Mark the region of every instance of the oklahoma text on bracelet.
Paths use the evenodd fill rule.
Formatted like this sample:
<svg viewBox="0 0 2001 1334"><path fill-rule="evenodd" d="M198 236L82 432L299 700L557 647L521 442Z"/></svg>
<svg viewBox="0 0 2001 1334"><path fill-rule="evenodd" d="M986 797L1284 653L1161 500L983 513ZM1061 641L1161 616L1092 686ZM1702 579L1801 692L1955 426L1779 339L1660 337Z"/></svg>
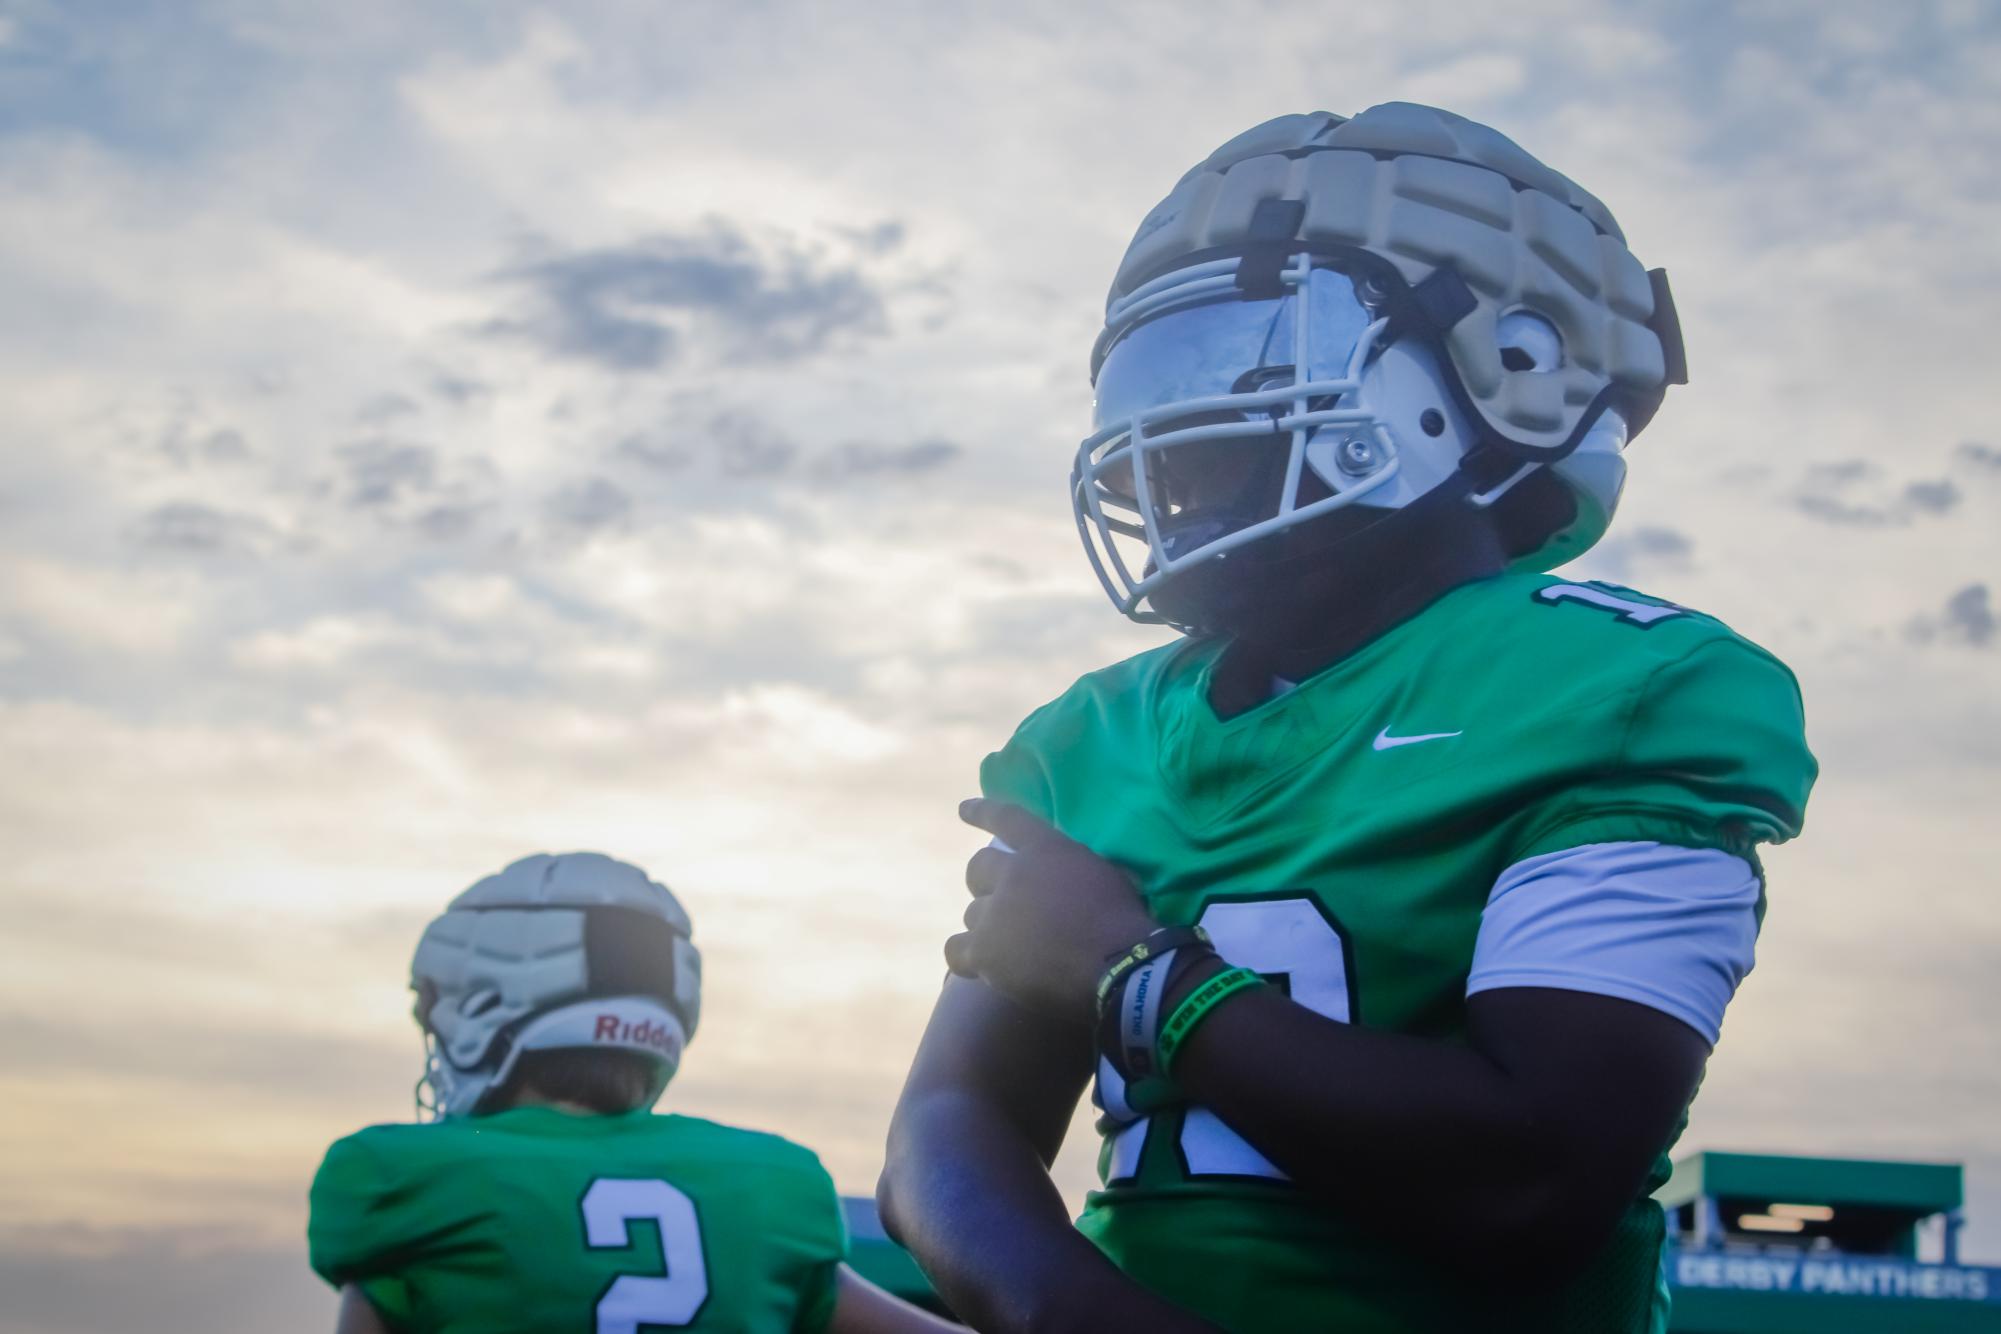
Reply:
<svg viewBox="0 0 2001 1334"><path fill-rule="evenodd" d="M1158 1039L1159 1069L1164 1074L1170 1074L1174 1056L1199 1023L1211 1012L1229 998L1245 990L1265 985L1262 977L1254 971L1243 968L1230 968L1214 976L1183 999L1161 1026Z"/></svg>
<svg viewBox="0 0 2001 1334"><path fill-rule="evenodd" d="M1154 955L1128 972L1116 1021L1119 1050L1113 1061L1129 1079L1151 1074L1157 1058L1157 1042L1162 1002L1178 951L1171 949Z"/></svg>
<svg viewBox="0 0 2001 1334"><path fill-rule="evenodd" d="M1207 932L1198 925L1158 928L1113 961L1099 980L1096 991L1097 1008L1101 1016L1113 990L1130 969L1161 952L1170 951L1190 944L1209 945L1210 939Z"/></svg>

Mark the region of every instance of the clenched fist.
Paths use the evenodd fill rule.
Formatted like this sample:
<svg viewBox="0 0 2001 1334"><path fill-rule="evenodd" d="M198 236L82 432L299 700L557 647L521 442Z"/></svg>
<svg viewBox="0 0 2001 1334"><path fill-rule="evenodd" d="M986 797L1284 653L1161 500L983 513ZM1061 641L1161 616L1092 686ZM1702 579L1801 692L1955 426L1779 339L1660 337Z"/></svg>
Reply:
<svg viewBox="0 0 2001 1334"><path fill-rule="evenodd" d="M1145 937L1156 925L1127 876L1118 867L1019 806L977 798L961 803L960 818L995 836L996 844L976 852L967 865L966 882L973 898L965 913L966 930L946 941L946 961L954 973L982 979L1022 1005L1087 1025L1093 1022L1096 983L1111 959Z"/></svg>

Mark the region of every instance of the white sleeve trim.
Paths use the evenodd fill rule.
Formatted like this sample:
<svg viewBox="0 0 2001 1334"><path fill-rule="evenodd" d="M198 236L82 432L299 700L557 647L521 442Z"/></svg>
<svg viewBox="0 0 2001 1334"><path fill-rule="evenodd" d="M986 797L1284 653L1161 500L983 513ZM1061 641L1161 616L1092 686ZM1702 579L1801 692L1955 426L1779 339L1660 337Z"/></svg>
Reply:
<svg viewBox="0 0 2001 1334"><path fill-rule="evenodd" d="M1587 845L1530 858L1508 868L1497 880L1483 912L1466 994L1513 987L1545 987L1610 996L1648 1006L1682 1021L1714 1045L1728 1002L1753 965L1762 884L1746 860L1714 849L1691 849L1651 842L1618 842Z"/></svg>

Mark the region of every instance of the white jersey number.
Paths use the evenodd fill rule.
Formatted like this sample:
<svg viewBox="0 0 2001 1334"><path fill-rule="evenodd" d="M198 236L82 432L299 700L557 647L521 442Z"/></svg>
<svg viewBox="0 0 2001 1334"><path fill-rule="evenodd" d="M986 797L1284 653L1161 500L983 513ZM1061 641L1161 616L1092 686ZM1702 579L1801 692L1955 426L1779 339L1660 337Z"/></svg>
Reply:
<svg viewBox="0 0 2001 1334"><path fill-rule="evenodd" d="M1550 605L1565 601L1575 601L1615 613L1620 621L1643 627L1684 614L1684 609L1677 606L1637 602L1588 585L1558 584L1542 587L1535 595L1536 599Z"/></svg>
<svg viewBox="0 0 2001 1334"><path fill-rule="evenodd" d="M600 1178L593 1181L580 1202L588 1248L623 1248L630 1245L629 1222L652 1219L658 1226L665 1276L621 1275L610 1284L596 1306L596 1334L636 1334L644 1326L683 1326L691 1324L709 1296L703 1247L694 1204L686 1194L663 1180Z"/></svg>
<svg viewBox="0 0 2001 1334"><path fill-rule="evenodd" d="M1249 968L1287 988L1291 999L1316 1013L1339 1022L1351 1022L1353 1012L1346 946L1339 931L1311 898L1297 897L1210 902L1199 919L1222 957L1233 965ZM1189 1176L1228 1176L1285 1179L1285 1174L1207 1109L1193 1106L1186 1110L1179 1140L1180 1157ZM1132 1117L1124 1099L1123 1081L1108 1061L1100 1060L1098 1099L1113 1119L1130 1121L1114 1134L1108 1180L1136 1175L1150 1120Z"/></svg>

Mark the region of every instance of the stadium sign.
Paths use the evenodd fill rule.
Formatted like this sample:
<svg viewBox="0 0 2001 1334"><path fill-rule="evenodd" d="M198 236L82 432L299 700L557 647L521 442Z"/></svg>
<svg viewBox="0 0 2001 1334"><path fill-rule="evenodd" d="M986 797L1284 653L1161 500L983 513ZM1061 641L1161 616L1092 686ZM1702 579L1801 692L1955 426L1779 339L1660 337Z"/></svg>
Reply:
<svg viewBox="0 0 2001 1334"><path fill-rule="evenodd" d="M1846 1255L1743 1255L1680 1251L1672 1256L1669 1271L1673 1287L1732 1291L1822 1295L1858 1298L1872 1297L2001 1304L2001 1268L1916 1263L1892 1259Z"/></svg>

